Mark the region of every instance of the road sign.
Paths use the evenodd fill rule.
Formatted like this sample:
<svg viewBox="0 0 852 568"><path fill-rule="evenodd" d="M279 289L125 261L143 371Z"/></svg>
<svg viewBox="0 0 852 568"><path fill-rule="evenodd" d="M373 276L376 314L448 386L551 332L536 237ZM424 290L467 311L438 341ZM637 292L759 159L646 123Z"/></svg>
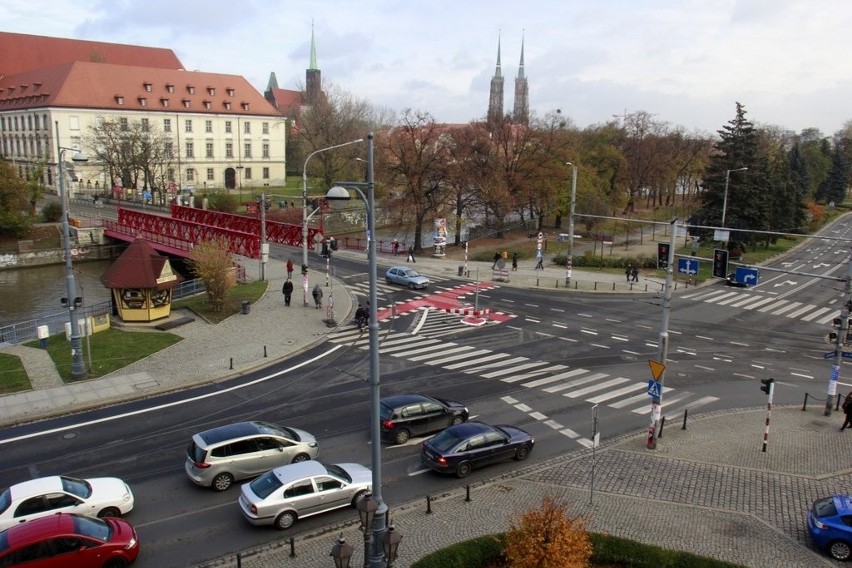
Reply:
<svg viewBox="0 0 852 568"><path fill-rule="evenodd" d="M654 380L648 380L648 395L658 400L661 396L662 384Z"/></svg>
<svg viewBox="0 0 852 568"><path fill-rule="evenodd" d="M829 352L825 352L824 355L824 359L829 360L827 359L832 359L835 355L835 351L831 351ZM852 352L843 351L842 354L842 358L847 359L852 359Z"/></svg>
<svg viewBox="0 0 852 568"><path fill-rule="evenodd" d="M679 258L678 261L678 272L689 275L696 275L699 268L699 264L698 260L685 258Z"/></svg>
<svg viewBox="0 0 852 568"><path fill-rule="evenodd" d="M659 380L666 368L665 364L659 362L654 360L648 360L649 366L651 371L651 375L654 381L659 381Z"/></svg>
<svg viewBox="0 0 852 568"><path fill-rule="evenodd" d="M735 282L743 284L747 286L753 286L759 283L759 272L757 268L738 266L735 273Z"/></svg>

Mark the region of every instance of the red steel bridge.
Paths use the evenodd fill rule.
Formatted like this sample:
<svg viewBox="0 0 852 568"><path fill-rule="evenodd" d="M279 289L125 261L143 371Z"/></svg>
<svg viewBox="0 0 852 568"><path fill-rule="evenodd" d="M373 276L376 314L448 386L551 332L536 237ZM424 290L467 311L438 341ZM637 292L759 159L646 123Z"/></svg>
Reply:
<svg viewBox="0 0 852 568"><path fill-rule="evenodd" d="M157 250L174 256L187 257L194 245L218 237L224 237L230 244L230 253L258 259L260 252L261 221L257 218L181 206L172 203L170 217L128 209L119 208L117 221L103 220L104 234L109 237L131 242L137 238L144 238ZM267 242L301 247L302 239L302 226L266 220L265 228ZM308 228L309 243L322 239L322 228Z"/></svg>

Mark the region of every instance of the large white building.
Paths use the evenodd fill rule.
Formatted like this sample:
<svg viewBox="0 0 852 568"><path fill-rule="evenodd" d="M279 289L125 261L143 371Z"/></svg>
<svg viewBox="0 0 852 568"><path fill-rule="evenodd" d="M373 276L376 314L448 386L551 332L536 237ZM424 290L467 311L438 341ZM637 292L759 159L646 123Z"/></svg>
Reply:
<svg viewBox="0 0 852 568"><path fill-rule="evenodd" d="M288 120L241 76L185 70L171 50L0 32L0 158L14 163L21 175L28 175L40 164L46 165L42 182L56 188L58 146L94 154L94 149L85 147L90 128L104 120L122 124L139 124L166 137L170 156L166 187L159 188L164 194L182 189L194 192L285 185ZM72 191L100 191L122 185L122 176L104 165L90 161L82 165L71 163L71 150L64 155ZM122 193L143 191L149 187L122 188Z"/></svg>

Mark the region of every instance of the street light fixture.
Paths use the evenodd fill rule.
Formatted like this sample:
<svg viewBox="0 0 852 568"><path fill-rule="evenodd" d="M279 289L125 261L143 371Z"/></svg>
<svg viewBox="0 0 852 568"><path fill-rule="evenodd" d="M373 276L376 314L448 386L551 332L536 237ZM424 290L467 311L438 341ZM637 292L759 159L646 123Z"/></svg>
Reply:
<svg viewBox="0 0 852 568"><path fill-rule="evenodd" d="M577 168L572 162L566 162L567 165L571 166L573 171L572 176L572 186L569 210L568 245L566 268L566 287L569 287L572 274L573 253L574 243L574 220L576 200Z"/></svg>
<svg viewBox="0 0 852 568"><path fill-rule="evenodd" d="M364 537L364 566L368 566L370 557L369 548L371 528L374 520L376 511L378 507L378 502L372 498L372 493L368 492L356 505L359 515L362 530Z"/></svg>
<svg viewBox="0 0 852 568"><path fill-rule="evenodd" d="M372 481L372 497L377 504L373 520L371 552L369 566L373 568L385 568L381 537L385 534L388 509L382 498L380 407L380 381L377 306L377 270L374 205L374 137L371 132L367 137L367 183L343 183L356 191L365 204L367 215L368 261L369 285L369 323L370 423ZM349 190L344 187L336 186L329 189L325 198L332 202L352 199ZM366 196L359 186L366 186Z"/></svg>
<svg viewBox="0 0 852 568"><path fill-rule="evenodd" d="M382 541L384 556L387 563L387 568L392 568L392 562L396 560L398 552L398 548L403 536L397 532L392 524L388 526L386 533L382 537Z"/></svg>
<svg viewBox="0 0 852 568"><path fill-rule="evenodd" d="M66 287L70 326L71 366L70 374L72 379L77 380L85 378L87 373L82 354L82 346L79 323L74 310L79 306L75 296L76 286L72 262L70 229L69 222L69 213L66 195L63 164L65 152L69 150L75 152L71 159L76 162L85 162L89 159L77 149L61 147L60 143L59 122L55 121L56 142L58 151L57 156L60 198L61 204L63 243L65 259Z"/></svg>
<svg viewBox="0 0 852 568"><path fill-rule="evenodd" d="M308 221L316 210L308 214L307 191L307 169L309 160L314 156L320 153L336 149L353 144L364 142L363 138L347 142L316 150L308 155L304 163L303 170L303 180L302 197L303 201L302 222L302 244L303 248L302 263L303 285L303 306L307 308L308 304L309 279L308 274Z"/></svg>
<svg viewBox="0 0 852 568"><path fill-rule="evenodd" d="M746 167L740 167L742 168L730 169L726 170L725 183L722 212L721 222L721 226L724 230L725 226L728 192L729 184L729 177L731 172L744 171L749 169ZM725 240L725 248L727 251L728 241L728 237Z"/></svg>
<svg viewBox="0 0 852 568"><path fill-rule="evenodd" d="M336 568L349 568L351 557L354 551L354 547L346 543L346 541L341 532L336 542L333 546L330 554L334 561Z"/></svg>

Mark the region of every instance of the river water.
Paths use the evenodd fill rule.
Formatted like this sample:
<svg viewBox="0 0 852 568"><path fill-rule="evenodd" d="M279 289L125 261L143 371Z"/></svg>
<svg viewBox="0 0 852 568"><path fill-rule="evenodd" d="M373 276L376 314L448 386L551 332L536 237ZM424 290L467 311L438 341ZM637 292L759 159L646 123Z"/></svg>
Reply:
<svg viewBox="0 0 852 568"><path fill-rule="evenodd" d="M64 263L37 267L0 270L0 326L35 319L52 314L67 312L67 308L61 306L60 299L67 296L67 288ZM85 305L91 305L110 300L110 291L101 284L100 277L113 262L112 260L78 262L73 265L75 275L76 295L82 297Z"/></svg>

